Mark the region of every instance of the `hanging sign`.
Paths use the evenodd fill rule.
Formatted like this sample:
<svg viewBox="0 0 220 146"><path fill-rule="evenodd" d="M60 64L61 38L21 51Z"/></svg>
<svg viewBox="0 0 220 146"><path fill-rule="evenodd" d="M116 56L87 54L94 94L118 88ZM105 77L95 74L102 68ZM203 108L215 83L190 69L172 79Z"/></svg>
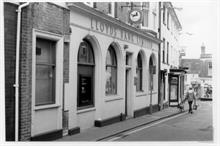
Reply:
<svg viewBox="0 0 220 146"><path fill-rule="evenodd" d="M132 23L138 24L142 23L143 17L142 11L140 10L131 10L129 13L129 21Z"/></svg>

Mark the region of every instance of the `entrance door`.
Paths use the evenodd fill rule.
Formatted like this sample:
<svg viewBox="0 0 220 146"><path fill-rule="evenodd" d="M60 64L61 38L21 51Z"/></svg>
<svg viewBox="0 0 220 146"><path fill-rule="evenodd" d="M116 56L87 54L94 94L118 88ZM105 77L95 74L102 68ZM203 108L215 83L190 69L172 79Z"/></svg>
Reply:
<svg viewBox="0 0 220 146"><path fill-rule="evenodd" d="M178 98L179 100L178 96L179 94L178 95L179 89L178 91L179 87L179 80L178 76L170 76L170 81L169 96L170 106L177 106L178 104Z"/></svg>

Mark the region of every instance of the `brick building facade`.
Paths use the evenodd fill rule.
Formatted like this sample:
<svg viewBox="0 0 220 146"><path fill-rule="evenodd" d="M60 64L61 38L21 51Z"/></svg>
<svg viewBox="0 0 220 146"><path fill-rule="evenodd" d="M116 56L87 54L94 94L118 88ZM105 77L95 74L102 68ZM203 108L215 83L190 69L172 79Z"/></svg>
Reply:
<svg viewBox="0 0 220 146"><path fill-rule="evenodd" d="M10 115L15 115L15 91L13 85L15 82L15 66L16 46L16 36L17 20L17 16L16 9L19 7L15 4L4 3L4 13L5 17L4 17L5 27L5 75L5 93L6 119L5 124L6 122L6 140L14 140L15 137L14 132L15 134L14 128L15 130L15 118Z"/></svg>
<svg viewBox="0 0 220 146"><path fill-rule="evenodd" d="M188 69L188 74L186 76L185 81L186 79L186 84L191 84L191 82L195 82L196 81L200 83L201 84L206 84L211 85L212 83L212 55L205 52L205 48L204 43L201 47L201 51L200 58L196 59L181 59L181 66L183 67L187 67Z"/></svg>
<svg viewBox="0 0 220 146"><path fill-rule="evenodd" d="M19 88L19 95L20 99L19 104L19 140L30 140L31 136L31 126L32 121L31 116L32 106L32 86L30 86L32 83L32 46L33 44L32 39L33 33L33 29L52 33L67 37L70 33L69 24L69 10L65 8L56 5L52 3L30 3L28 6L22 9L21 24L21 32L20 39L21 37L20 52L20 72L19 81L20 79ZM13 115L14 115L15 111L14 107L15 101L13 84L15 83L15 73L16 33L17 15L16 11L19 5L12 3L4 3L5 20L5 60L6 66L5 70L6 74L5 81L6 79L6 124L7 122L6 129L6 140L14 140L14 129L15 125L14 123L15 119ZM64 82L68 82L68 57L69 43L64 41L64 62L63 60L65 70L63 72Z"/></svg>

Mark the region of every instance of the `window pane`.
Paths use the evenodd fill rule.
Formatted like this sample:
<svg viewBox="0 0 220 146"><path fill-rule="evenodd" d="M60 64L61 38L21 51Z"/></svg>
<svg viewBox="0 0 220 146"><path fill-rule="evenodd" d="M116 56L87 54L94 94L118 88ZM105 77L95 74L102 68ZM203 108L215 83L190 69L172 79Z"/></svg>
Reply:
<svg viewBox="0 0 220 146"><path fill-rule="evenodd" d="M114 49L110 46L110 47L107 52L106 61L106 65L115 65L116 67L117 63L116 56Z"/></svg>
<svg viewBox="0 0 220 146"><path fill-rule="evenodd" d="M93 53L91 46L86 42L85 41L81 43L79 48L78 57L78 62L81 63L90 63L94 64L94 60Z"/></svg>
<svg viewBox="0 0 220 146"><path fill-rule="evenodd" d="M149 2L143 2L142 4L144 8L149 9Z"/></svg>
<svg viewBox="0 0 220 146"><path fill-rule="evenodd" d="M37 38L36 47L36 71L35 96L35 105L50 104L55 103L55 58L56 49L55 48L55 42L48 40Z"/></svg>
<svg viewBox="0 0 220 146"><path fill-rule="evenodd" d="M79 75L79 93L77 107L81 107L86 106L93 105L92 87L92 76Z"/></svg>
<svg viewBox="0 0 220 146"><path fill-rule="evenodd" d="M145 9L143 9L143 20L142 24L144 27L148 27L148 18L149 20L148 15L149 11Z"/></svg>
<svg viewBox="0 0 220 146"><path fill-rule="evenodd" d="M36 105L46 104L50 104L55 103L54 89L55 87L55 72L54 67L45 65L36 65L36 101Z"/></svg>
<svg viewBox="0 0 220 146"><path fill-rule="evenodd" d="M141 69L137 69L137 80L136 91L141 91L142 89L142 70Z"/></svg>
<svg viewBox="0 0 220 146"><path fill-rule="evenodd" d="M138 68L142 68L142 61L141 54L139 52L137 60Z"/></svg>
<svg viewBox="0 0 220 146"><path fill-rule="evenodd" d="M141 91L142 89L142 58L140 53L139 52L137 59L137 80L136 91Z"/></svg>
<svg viewBox="0 0 220 146"><path fill-rule="evenodd" d="M53 42L49 40L39 39L38 37L36 47L36 63L42 63L55 64L55 42Z"/></svg>
<svg viewBox="0 0 220 146"><path fill-rule="evenodd" d="M92 65L88 65L89 64L95 64L93 54L93 49L89 42L85 41L83 41L80 45L78 55L78 84L77 101L77 105L78 109L84 108L88 108L94 106L94 99L93 92L94 88L93 84L94 80L94 74L93 76L94 70L94 66ZM87 64L87 65L82 65L83 64ZM80 64L81 62L82 64Z"/></svg>
<svg viewBox="0 0 220 146"><path fill-rule="evenodd" d="M106 94L116 94L117 92L117 64L116 55L114 50L115 49L111 47L113 46L110 46L107 52L106 61Z"/></svg>
<svg viewBox="0 0 220 146"><path fill-rule="evenodd" d="M116 94L117 92L117 69L114 67L106 67L106 94Z"/></svg>

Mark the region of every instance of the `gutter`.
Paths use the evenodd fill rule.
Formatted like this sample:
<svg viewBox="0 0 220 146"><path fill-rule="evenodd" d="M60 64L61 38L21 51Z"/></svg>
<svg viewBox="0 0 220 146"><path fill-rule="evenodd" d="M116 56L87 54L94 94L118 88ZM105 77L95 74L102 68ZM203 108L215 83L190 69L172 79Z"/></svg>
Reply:
<svg viewBox="0 0 220 146"><path fill-rule="evenodd" d="M19 133L19 59L20 55L19 57L20 49L20 32L21 26L20 28L21 18L21 12L22 8L23 8L29 5L29 2L25 3L19 6L17 12L18 12L17 17L17 29L16 46L16 69L15 84L14 83L15 91L15 141L18 141L19 137L18 139Z"/></svg>

